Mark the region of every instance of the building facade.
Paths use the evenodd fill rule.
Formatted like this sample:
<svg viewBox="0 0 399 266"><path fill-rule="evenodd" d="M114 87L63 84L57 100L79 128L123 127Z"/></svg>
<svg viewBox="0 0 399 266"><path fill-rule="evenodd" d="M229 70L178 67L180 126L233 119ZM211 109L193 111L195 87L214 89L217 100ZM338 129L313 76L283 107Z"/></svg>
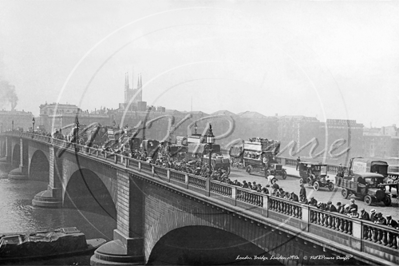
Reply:
<svg viewBox="0 0 399 266"><path fill-rule="evenodd" d="M34 115L30 112L21 111L17 111L13 110L15 111L0 111L0 130L1 132L14 129L14 130L18 129L22 129L23 131L27 131L31 129L33 126L33 121Z"/></svg>

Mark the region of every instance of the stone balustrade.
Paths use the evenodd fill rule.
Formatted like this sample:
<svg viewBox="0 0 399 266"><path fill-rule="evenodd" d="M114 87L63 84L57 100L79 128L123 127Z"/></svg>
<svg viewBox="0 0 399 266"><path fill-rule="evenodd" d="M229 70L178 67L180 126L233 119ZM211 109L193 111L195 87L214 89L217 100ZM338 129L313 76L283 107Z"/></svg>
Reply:
<svg viewBox="0 0 399 266"><path fill-rule="evenodd" d="M300 203L281 198L270 196L269 199L269 209L286 215L301 219L302 217L302 207Z"/></svg>
<svg viewBox="0 0 399 266"><path fill-rule="evenodd" d="M207 179L203 177L199 176L192 175L188 175L188 184L202 189L205 190L206 188Z"/></svg>
<svg viewBox="0 0 399 266"><path fill-rule="evenodd" d="M309 221L310 223L319 225L330 229L331 230L338 231L344 233L344 234L353 235L353 219L347 216L334 212L323 211L315 208L311 208L310 211L310 217Z"/></svg>
<svg viewBox="0 0 399 266"><path fill-rule="evenodd" d="M243 189L238 187L236 190L237 190L236 195L236 200L251 204L252 205L263 207L263 195L259 193L250 191L251 190Z"/></svg>
<svg viewBox="0 0 399 266"><path fill-rule="evenodd" d="M216 181L211 181L210 186L210 191L214 193L220 194L222 195L231 197L232 195L232 188L233 187L227 186L223 183Z"/></svg>
<svg viewBox="0 0 399 266"><path fill-rule="evenodd" d="M146 178L156 178L162 182L172 182L178 185L183 189L192 190L216 199L224 201L235 206L243 206L239 202L254 207L245 209L270 218L279 222L295 218L289 225L317 235L319 231L323 233L323 237L331 237L330 241L347 245L361 252L373 253L374 255L390 261L399 262L398 255L399 230L382 225L374 224L370 222L348 217L344 215L321 210L311 206L261 193L255 191L216 181L212 181L206 178L177 171L172 169L156 166L149 163L120 155L111 154L105 151L103 157L97 148L89 148L87 153L87 147L77 144L72 144L62 140L52 139L48 137L33 134L34 140L67 149L71 152L76 152L86 156L90 156L97 160L105 160L129 169L142 171ZM32 133L9 132L5 135L32 139ZM284 158L278 158L289 165L296 165L296 160ZM372 251L377 249L380 253ZM274 213L272 216L269 211Z"/></svg>

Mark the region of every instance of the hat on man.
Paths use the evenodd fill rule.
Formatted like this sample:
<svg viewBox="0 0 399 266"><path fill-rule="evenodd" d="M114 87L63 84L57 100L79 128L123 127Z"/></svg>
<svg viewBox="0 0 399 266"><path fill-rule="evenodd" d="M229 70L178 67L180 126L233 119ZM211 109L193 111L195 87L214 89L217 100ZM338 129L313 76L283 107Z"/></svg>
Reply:
<svg viewBox="0 0 399 266"><path fill-rule="evenodd" d="M333 201L328 201L327 203L328 205L333 203L331 202Z"/></svg>
<svg viewBox="0 0 399 266"><path fill-rule="evenodd" d="M337 206L341 206L343 204L341 202L337 202Z"/></svg>
<svg viewBox="0 0 399 266"><path fill-rule="evenodd" d="M369 212L374 213L377 211L374 209L373 209Z"/></svg>
<svg viewBox="0 0 399 266"><path fill-rule="evenodd" d="M387 218L392 218L392 216L390 215L386 215Z"/></svg>
<svg viewBox="0 0 399 266"><path fill-rule="evenodd" d="M323 203L319 202L318 201L317 206L321 206L322 204Z"/></svg>
<svg viewBox="0 0 399 266"><path fill-rule="evenodd" d="M354 203L355 201L354 197L353 199L352 197L350 200L351 203Z"/></svg>
<svg viewBox="0 0 399 266"><path fill-rule="evenodd" d="M347 209L351 206L348 204L347 204L343 207L346 209Z"/></svg>

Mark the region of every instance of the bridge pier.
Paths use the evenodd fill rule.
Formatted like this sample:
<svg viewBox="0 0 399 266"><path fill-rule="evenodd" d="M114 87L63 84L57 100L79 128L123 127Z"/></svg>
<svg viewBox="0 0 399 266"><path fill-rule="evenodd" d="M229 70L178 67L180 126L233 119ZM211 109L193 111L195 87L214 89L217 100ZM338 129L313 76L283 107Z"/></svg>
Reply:
<svg viewBox="0 0 399 266"><path fill-rule="evenodd" d="M49 184L47 190L42 191L35 195L32 201L32 205L34 206L48 208L58 208L62 207L62 160L56 156L57 150L53 145L49 149L50 155L49 164Z"/></svg>
<svg viewBox="0 0 399 266"><path fill-rule="evenodd" d="M14 169L10 171L8 175L8 179L23 180L28 179L28 171L26 165L28 162L28 151L27 153L28 146L26 140L25 143L21 137L19 140L20 152L19 157L20 155L20 162L19 167Z"/></svg>
<svg viewBox="0 0 399 266"><path fill-rule="evenodd" d="M6 172L10 172L11 162L10 142L10 141L8 137L5 137L1 139L0 156L0 170Z"/></svg>
<svg viewBox="0 0 399 266"><path fill-rule="evenodd" d="M117 201L117 229L114 230L114 240L103 245L96 250L90 261L91 265L99 266L106 265L144 265L144 242L143 238L144 234L143 213L143 198L144 196L142 191L143 185L143 180L129 176L129 173L117 170L117 188L118 192Z"/></svg>

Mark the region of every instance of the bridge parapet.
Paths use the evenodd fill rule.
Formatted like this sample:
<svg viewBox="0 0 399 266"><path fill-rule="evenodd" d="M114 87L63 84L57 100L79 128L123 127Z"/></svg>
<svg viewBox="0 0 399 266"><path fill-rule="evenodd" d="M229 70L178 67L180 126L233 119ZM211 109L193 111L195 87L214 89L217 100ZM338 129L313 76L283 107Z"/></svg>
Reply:
<svg viewBox="0 0 399 266"><path fill-rule="evenodd" d="M270 196L269 201L270 202L269 209L274 211L280 213L300 219L302 219L302 210L304 206L304 205L298 202L288 201L286 199Z"/></svg>
<svg viewBox="0 0 399 266"><path fill-rule="evenodd" d="M167 187L192 196L198 195L201 200L208 200L212 203L224 203L219 205L228 208L230 204L234 208L240 207L243 211L238 215L244 215L249 219L254 219L258 222L273 222L283 228L292 228L286 230L302 230L316 241L323 243L322 239L329 239L332 246L342 246L350 248L366 256L374 256L374 261L381 259L394 263L399 263L398 250L398 244L399 236L398 231L383 225L379 225L343 215L320 210L311 206L261 193L251 190L193 175L162 167L153 165L149 163L120 155L116 155L108 152L103 153L97 149L77 144L73 144L43 136L38 137L33 136L34 140L69 150L96 160L105 160L124 171L134 170L136 174L141 171L143 178ZM32 139L33 134L7 133L8 136L15 136Z"/></svg>
<svg viewBox="0 0 399 266"><path fill-rule="evenodd" d="M311 224L317 225L336 231L341 232L348 235L354 236L354 222L353 224L354 219L339 213L332 212L328 212L313 208L310 208L310 216L309 220ZM356 235L356 237L360 238L360 235Z"/></svg>

